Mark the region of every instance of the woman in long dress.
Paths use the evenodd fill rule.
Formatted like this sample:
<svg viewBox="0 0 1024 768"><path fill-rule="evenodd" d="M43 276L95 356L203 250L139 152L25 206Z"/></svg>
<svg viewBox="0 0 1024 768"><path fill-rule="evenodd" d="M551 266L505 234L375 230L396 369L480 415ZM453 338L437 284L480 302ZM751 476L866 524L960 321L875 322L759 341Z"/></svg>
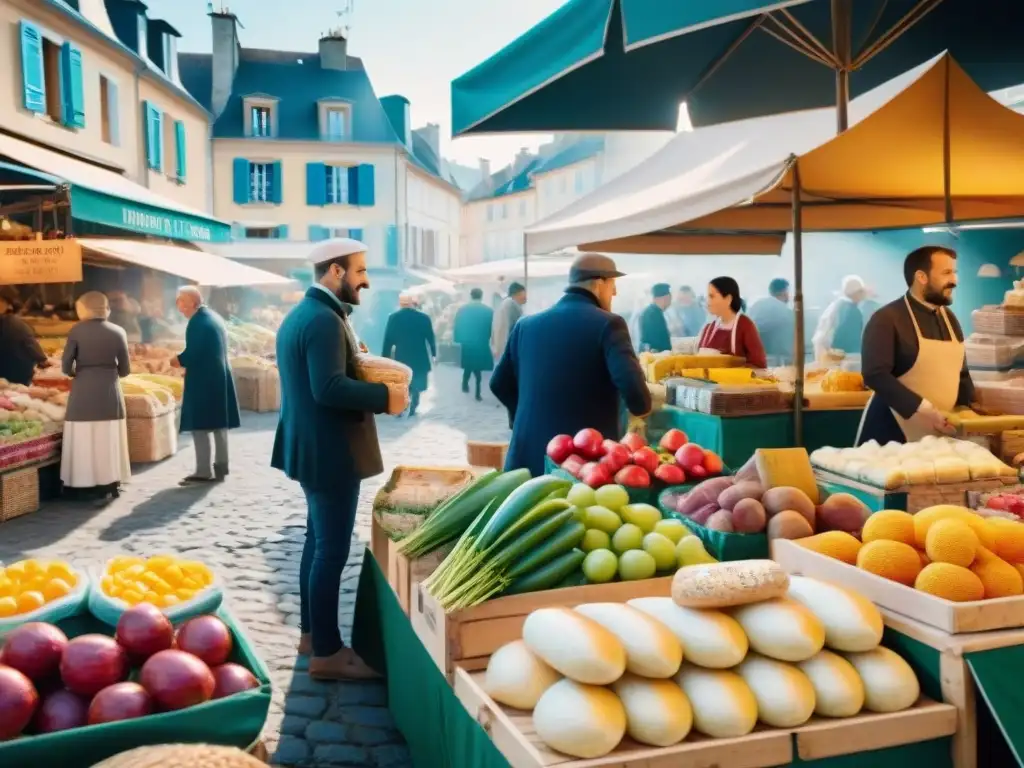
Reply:
<svg viewBox="0 0 1024 768"><path fill-rule="evenodd" d="M120 484L131 479L124 400L119 381L130 373L129 353L125 330L108 321L110 310L108 299L101 292L84 293L75 303L79 321L70 331L63 354L62 367L64 374L73 377L65 420L61 466L61 479L65 488L96 497L118 496Z"/></svg>

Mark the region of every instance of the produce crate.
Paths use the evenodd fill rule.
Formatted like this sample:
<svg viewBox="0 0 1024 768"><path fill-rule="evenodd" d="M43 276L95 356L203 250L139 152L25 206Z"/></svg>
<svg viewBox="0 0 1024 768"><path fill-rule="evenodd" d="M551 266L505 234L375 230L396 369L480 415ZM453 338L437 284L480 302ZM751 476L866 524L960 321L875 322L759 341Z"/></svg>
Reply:
<svg viewBox="0 0 1024 768"><path fill-rule="evenodd" d="M177 414L175 409L170 409L161 414L153 417L133 417L126 419L128 439L129 456L131 463L151 463L160 461L175 454L177 450L178 429L176 423Z"/></svg>
<svg viewBox="0 0 1024 768"><path fill-rule="evenodd" d="M656 505L659 494L667 486L659 480L652 478L652 484L647 488L626 488L631 504L644 503ZM575 484L581 482L556 464L549 457L545 456L545 472L552 475L565 479Z"/></svg>
<svg viewBox="0 0 1024 768"><path fill-rule="evenodd" d="M14 518L37 511L40 506L39 468L34 466L0 474L0 522L5 522Z"/></svg>
<svg viewBox="0 0 1024 768"><path fill-rule="evenodd" d="M701 413L726 417L731 416L747 416L784 411L789 407L784 393L775 386L748 387L740 386L724 386L711 382L703 382L686 379L678 379L666 385L668 390L667 400L672 405Z"/></svg>
<svg viewBox="0 0 1024 768"><path fill-rule="evenodd" d="M232 631L236 645L230 660L248 668L261 683L261 687L183 710L154 714L143 718L24 738L0 743L0 766L19 768L23 766L45 766L49 768L87 768L107 758L136 747L172 743L207 743L251 749L259 739L270 707L271 687L269 673L244 631L223 608L218 614ZM90 615L84 615L62 622L58 625L71 637L89 633L111 634L112 630Z"/></svg>
<svg viewBox="0 0 1024 768"><path fill-rule="evenodd" d="M986 305L972 312L971 316L973 329L976 334L995 336L1024 336L1024 309L1008 308L996 305Z"/></svg>
<svg viewBox="0 0 1024 768"><path fill-rule="evenodd" d="M495 702L486 694L481 673L458 668L455 675L454 690L461 703L485 730L512 768L536 768L556 766L563 768L700 768L708 766L727 766L731 768L766 768L851 755L948 737L957 729L957 712L954 707L922 698L912 709L890 714L868 713L844 719L813 718L805 725L791 729L777 729L760 726L745 737L715 739L693 732L682 742L671 747L657 748L637 743L627 737L617 749L604 757L590 760L579 760L548 749L535 734L530 713L506 707ZM872 764L870 757L864 754L863 766Z"/></svg>
<svg viewBox="0 0 1024 768"><path fill-rule="evenodd" d="M281 398L280 391L280 382L278 369L240 368L233 371L238 404L240 409L259 413L279 411Z"/></svg>
<svg viewBox="0 0 1024 768"><path fill-rule="evenodd" d="M544 607L569 607L592 602L624 602L635 597L670 596L672 577L662 577L645 580L580 586L495 598L475 607L447 614L437 601L418 583L413 584L413 597L410 617L413 629L437 666L451 683L457 666L472 671L483 669L492 653L505 644L521 637L522 627L526 617L533 610Z"/></svg>
<svg viewBox="0 0 1024 768"><path fill-rule="evenodd" d="M843 492L856 496L873 511L888 509L904 510L912 514L931 506L943 504L966 505L967 492L992 492L1016 483L1016 479L1007 477L943 484L925 484L886 489L871 485L814 467L815 475L819 481L833 492Z"/></svg>
<svg viewBox="0 0 1024 768"><path fill-rule="evenodd" d="M508 442L497 442L467 441L467 463L474 467L484 467L503 470L508 447Z"/></svg>
<svg viewBox="0 0 1024 768"><path fill-rule="evenodd" d="M1024 627L1024 596L1017 596L965 602L952 602L882 577L830 557L812 551L788 540L776 539L771 544L771 557L789 573L803 575L837 583L858 592L879 606L950 634L970 633L1001 629Z"/></svg>
<svg viewBox="0 0 1024 768"><path fill-rule="evenodd" d="M664 517L679 520L702 541L708 554L720 561L730 561L768 558L769 550L767 535L763 533L727 533L706 528L678 512L663 500L667 494L691 489L693 485L687 486L672 486L661 492L658 497L658 506Z"/></svg>

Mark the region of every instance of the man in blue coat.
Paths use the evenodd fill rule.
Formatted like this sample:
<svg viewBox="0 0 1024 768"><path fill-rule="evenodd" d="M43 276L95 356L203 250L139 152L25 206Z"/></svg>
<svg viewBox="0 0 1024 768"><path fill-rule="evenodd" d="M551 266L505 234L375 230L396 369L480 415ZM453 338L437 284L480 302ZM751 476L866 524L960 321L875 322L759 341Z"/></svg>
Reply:
<svg viewBox="0 0 1024 768"><path fill-rule="evenodd" d="M201 292L195 286L186 286L179 290L176 302L177 309L188 319L185 336L185 348L175 360L185 371L180 430L193 433L196 456L196 471L183 480L181 484L208 483L223 480L229 473L228 430L240 427L240 417L234 383L229 363L227 334L224 322L214 311L205 306ZM215 445L211 464L211 436Z"/></svg>
<svg viewBox="0 0 1024 768"><path fill-rule="evenodd" d="M360 291L369 288L365 244L352 239L341 238L320 242L311 255L316 282L285 319L277 334L277 360L281 381L282 400L271 464L301 484L308 507L306 539L300 565L300 654L312 654L308 674L321 680L364 679L375 674L351 649L344 646L338 625L340 579L348 557L355 520L361 481L384 471L373 414L401 414L408 405L408 392L404 388L358 380L355 359L359 347L348 317L360 301Z"/></svg>
<svg viewBox="0 0 1024 768"><path fill-rule="evenodd" d="M475 378L475 396L477 401L481 401L482 372L492 370L494 365L491 344L493 310L482 303L483 293L480 288L473 288L470 293L471 301L459 309L456 314L453 331L453 341L460 346L463 373L462 384L462 391L468 394L470 377Z"/></svg>
<svg viewBox="0 0 1024 768"><path fill-rule="evenodd" d="M410 385L410 400L409 417L415 416L419 404L420 394L427 389L429 373L431 369L431 360L437 356L434 330L429 316L416 307L413 297L408 294L400 294L399 299L400 308L389 317L386 325L383 346L383 355L401 362L409 367L413 373Z"/></svg>
<svg viewBox="0 0 1024 768"><path fill-rule="evenodd" d="M513 328L507 345L490 381L491 391L508 410L513 431L504 469L528 468L533 476L543 474L546 444L557 434L573 434L587 427L595 428L608 438L621 439L620 397L633 415L642 416L651 410L651 397L624 320L610 311L612 299L616 294L615 279L622 276L612 259L597 253L583 253L573 261L565 295L551 309L520 319Z"/></svg>
<svg viewBox="0 0 1024 768"><path fill-rule="evenodd" d="M672 346L668 324L665 314L671 303L671 289L668 283L658 283L652 287L652 302L642 311L639 321L640 334L639 347L640 351L662 352L671 350Z"/></svg>

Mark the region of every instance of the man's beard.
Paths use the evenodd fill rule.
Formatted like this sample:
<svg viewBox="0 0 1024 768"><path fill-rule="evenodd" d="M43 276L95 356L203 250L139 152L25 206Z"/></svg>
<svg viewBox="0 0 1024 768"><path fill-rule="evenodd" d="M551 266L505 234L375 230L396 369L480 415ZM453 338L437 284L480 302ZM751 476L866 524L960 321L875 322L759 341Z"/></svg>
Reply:
<svg viewBox="0 0 1024 768"><path fill-rule="evenodd" d="M337 290L336 295L342 302L353 305L358 305L360 302L359 290L353 287L346 282L342 281L338 291Z"/></svg>
<svg viewBox="0 0 1024 768"><path fill-rule="evenodd" d="M952 298L944 295L942 290L934 289L929 285L924 294L924 301L935 306L950 306L952 303ZM952 285L948 285L943 288L956 288Z"/></svg>

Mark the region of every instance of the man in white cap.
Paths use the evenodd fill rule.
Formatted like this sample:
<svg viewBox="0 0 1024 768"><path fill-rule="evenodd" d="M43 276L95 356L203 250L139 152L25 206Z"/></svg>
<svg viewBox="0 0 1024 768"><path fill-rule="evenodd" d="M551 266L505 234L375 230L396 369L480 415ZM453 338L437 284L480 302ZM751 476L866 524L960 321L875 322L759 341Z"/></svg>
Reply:
<svg viewBox="0 0 1024 768"><path fill-rule="evenodd" d="M849 275L843 278L841 291L839 295L825 310L821 316L812 339L812 343L816 360L824 360L832 349L849 355L861 353L864 320L858 304L866 298L867 293L864 281L856 275Z"/></svg>
<svg viewBox="0 0 1024 768"><path fill-rule="evenodd" d="M308 505L307 532L300 568L301 636L299 654L311 654L309 676L327 680L364 679L376 675L342 640L337 621L341 574L348 558L361 481L384 471L373 414L401 414L409 405L408 391L390 385L360 381L356 376L355 356L359 345L347 317L360 302L360 291L369 288L365 243L341 237L319 243L311 255L316 283L285 319L277 335L277 356L282 392L280 415L271 464L301 484Z"/></svg>

